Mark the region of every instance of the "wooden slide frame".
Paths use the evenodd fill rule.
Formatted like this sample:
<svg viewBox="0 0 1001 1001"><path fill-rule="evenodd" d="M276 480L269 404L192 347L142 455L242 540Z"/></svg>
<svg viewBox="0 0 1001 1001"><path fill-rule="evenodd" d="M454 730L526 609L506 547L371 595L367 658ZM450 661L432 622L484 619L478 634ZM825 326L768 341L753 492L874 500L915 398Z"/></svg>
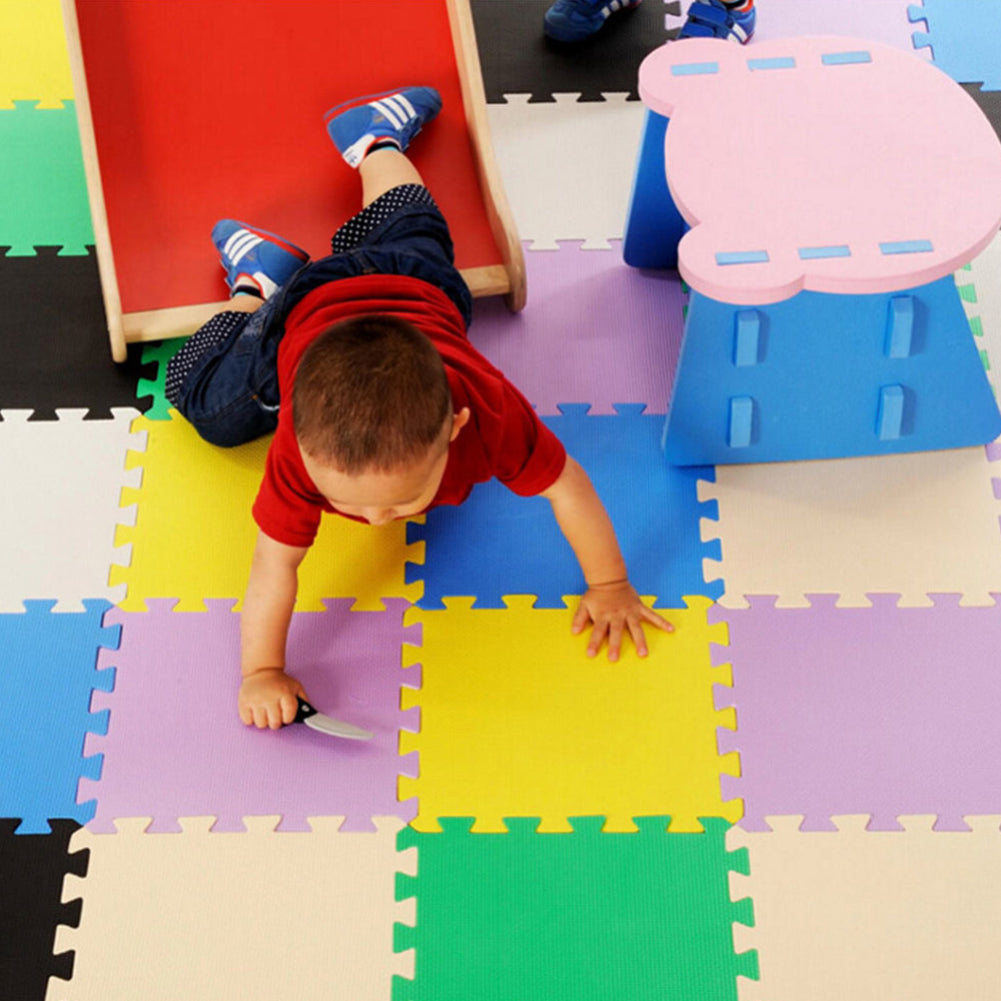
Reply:
<svg viewBox="0 0 1001 1001"><path fill-rule="evenodd" d="M124 313L115 263L115 254L107 212L86 70L77 15L77 4L88 0L62 0L63 12L98 263L112 355L116 363L126 360L128 344L191 334L224 305L222 301ZM469 0L445 0L470 143L484 208L498 253L499 263L463 269L462 273L474 296L504 295L510 310L519 311L527 300L524 255L493 151L486 114L486 102L475 32Z"/></svg>

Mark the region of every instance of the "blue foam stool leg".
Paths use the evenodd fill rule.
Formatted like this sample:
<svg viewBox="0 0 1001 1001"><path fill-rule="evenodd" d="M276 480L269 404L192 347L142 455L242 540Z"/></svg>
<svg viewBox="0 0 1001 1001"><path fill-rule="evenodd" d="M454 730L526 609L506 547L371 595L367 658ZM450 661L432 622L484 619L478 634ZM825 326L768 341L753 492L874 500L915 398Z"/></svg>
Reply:
<svg viewBox="0 0 1001 1001"><path fill-rule="evenodd" d="M647 110L623 241L623 258L628 265L641 268L677 268L677 246L685 231L685 223L672 198L666 182L664 148L668 119Z"/></svg>
<svg viewBox="0 0 1001 1001"><path fill-rule="evenodd" d="M805 291L785 301L750 309L713 300L692 290L685 333L663 439L666 459L677 466L831 458L972 446L992 441L1001 433L1001 418L952 275L931 283L892 294L838 295Z"/></svg>

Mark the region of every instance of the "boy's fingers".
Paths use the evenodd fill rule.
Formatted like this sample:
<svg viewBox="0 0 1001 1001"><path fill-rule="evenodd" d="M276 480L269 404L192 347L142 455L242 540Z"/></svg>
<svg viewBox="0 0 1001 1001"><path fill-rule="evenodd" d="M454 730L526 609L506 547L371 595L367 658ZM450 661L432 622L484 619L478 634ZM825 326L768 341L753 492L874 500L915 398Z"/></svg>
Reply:
<svg viewBox="0 0 1001 1001"><path fill-rule="evenodd" d="M603 621L601 622L596 622L592 631L586 654L590 657L595 657L605 638L608 631L608 623Z"/></svg>
<svg viewBox="0 0 1001 1001"><path fill-rule="evenodd" d="M282 697L280 705L282 723L286 725L291 724L295 719L298 710L298 706L295 695L290 694Z"/></svg>
<svg viewBox="0 0 1001 1001"><path fill-rule="evenodd" d="M629 619L629 630L639 656L644 657L648 655L648 649L641 619Z"/></svg>
<svg viewBox="0 0 1001 1001"><path fill-rule="evenodd" d="M623 632L623 627L622 622L617 620L611 624L609 631L608 642L608 660L613 662L618 660L621 648Z"/></svg>
<svg viewBox="0 0 1001 1001"><path fill-rule="evenodd" d="M574 616L571 629L573 635L578 635L585 627L590 617L589 612L585 603L582 600L579 604Z"/></svg>

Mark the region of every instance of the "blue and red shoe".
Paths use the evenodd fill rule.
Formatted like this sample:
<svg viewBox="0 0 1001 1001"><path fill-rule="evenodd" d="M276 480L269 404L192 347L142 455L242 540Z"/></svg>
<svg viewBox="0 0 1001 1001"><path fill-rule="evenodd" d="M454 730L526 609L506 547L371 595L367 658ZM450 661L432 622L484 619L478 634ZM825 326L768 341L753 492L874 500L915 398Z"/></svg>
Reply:
<svg viewBox="0 0 1001 1001"><path fill-rule="evenodd" d="M556 0L544 14L544 29L547 36L558 42L578 42L590 37L599 31L605 24L609 16L618 11L636 7L642 0Z"/></svg>
<svg viewBox="0 0 1001 1001"><path fill-rule="evenodd" d="M222 219L212 229L212 239L219 253L221 263L226 272L226 281L232 295L240 291L254 292L266 300L278 288L287 282L310 258L304 250L276 235L231 219Z"/></svg>
<svg viewBox="0 0 1001 1001"><path fill-rule="evenodd" d="M442 106L440 94L432 87L409 87L398 90L360 97L333 107L325 115L326 128L331 139L349 165L357 167L374 144L390 142L404 152L414 137L424 125L436 117Z"/></svg>
<svg viewBox="0 0 1001 1001"><path fill-rule="evenodd" d="M701 37L714 37L732 40L745 44L754 34L756 22L756 10L754 6L744 10L736 10L729 8L720 0L693 0L689 8L686 22L679 33L678 39Z"/></svg>

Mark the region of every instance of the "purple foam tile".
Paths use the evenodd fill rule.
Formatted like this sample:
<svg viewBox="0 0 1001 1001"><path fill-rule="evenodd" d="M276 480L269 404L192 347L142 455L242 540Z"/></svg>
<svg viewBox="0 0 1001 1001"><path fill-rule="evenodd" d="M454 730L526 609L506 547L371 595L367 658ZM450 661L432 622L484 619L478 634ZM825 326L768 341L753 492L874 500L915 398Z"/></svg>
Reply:
<svg viewBox="0 0 1001 1001"><path fill-rule="evenodd" d="M121 648L104 652L104 665L118 668L113 692L95 694L93 709L111 711L107 735L92 737L87 752L105 754L100 780L81 780L79 798L98 800L91 830L110 833L115 817L152 816L151 831L180 831L177 817L214 815L216 831L241 831L243 816L282 815L279 830L309 830L309 816L346 816L342 830L373 830L372 816L396 816L408 821L416 814L416 803L397 801L398 775L416 776L416 756L398 756L399 730L418 730L420 717L413 710L401 711L400 687L420 687L420 671L402 667L402 643L420 643L420 629L403 625L404 599L385 599L385 611L350 612L351 599L326 601L324 613L296 613L290 629L288 663L319 710L375 732L372 741L358 742L331 738L298 724L273 731L244 727L235 708L239 682L239 618L229 601L207 601L208 613L172 612L174 602L149 600L149 613L109 612L108 621L122 625Z"/></svg>
<svg viewBox="0 0 1001 1001"><path fill-rule="evenodd" d="M470 341L513 381L542 415L559 415L558 403L590 403L592 415L614 415L614 403L646 403L648 413L666 413L682 337L684 294L676 272L640 271L623 264L619 240L611 250L582 250L580 242L561 243L559 251L526 251L528 302L523 312L512 315L498 298L476 300Z"/></svg>
<svg viewBox="0 0 1001 1001"><path fill-rule="evenodd" d="M805 814L804 830L833 830L832 815L871 814L871 829L898 830L897 816L935 813L939 830L967 830L964 815L1001 814L1001 729L998 725L1001 685L997 651L1001 648L1001 607L961 607L956 595L936 595L931 608L897 608L894 595L870 595L872 608L836 608L836 595L812 595L810 608L775 608L775 598L751 597L749 609L713 609L709 620L727 622L730 646L713 650L713 661L732 663L733 688L717 689L719 707L736 706L737 731L720 731L720 751L739 751L741 778L722 777L724 799L743 798L747 830L767 830L766 815Z"/></svg>
<svg viewBox="0 0 1001 1001"><path fill-rule="evenodd" d="M747 51L752 52L754 42L808 35L831 35L856 38L885 44L913 52L912 32L915 26L908 20L907 7L913 0L794 0L765 0L758 7L756 35Z"/></svg>

